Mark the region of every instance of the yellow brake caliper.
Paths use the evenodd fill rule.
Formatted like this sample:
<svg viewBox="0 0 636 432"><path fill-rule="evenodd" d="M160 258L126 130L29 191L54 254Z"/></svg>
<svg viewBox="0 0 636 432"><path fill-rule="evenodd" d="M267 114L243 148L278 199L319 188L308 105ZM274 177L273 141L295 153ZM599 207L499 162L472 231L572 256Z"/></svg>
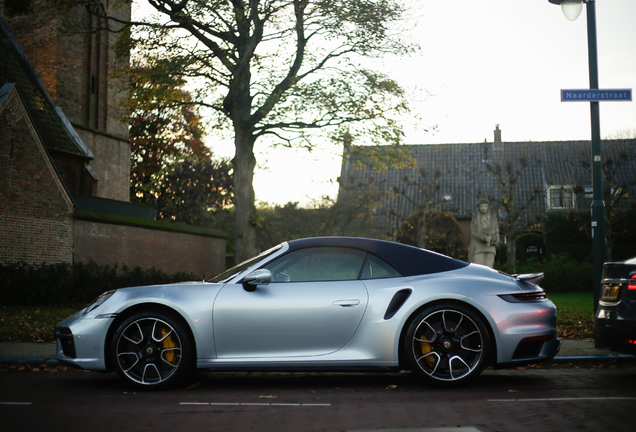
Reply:
<svg viewBox="0 0 636 432"><path fill-rule="evenodd" d="M165 328L162 328L163 346L164 350L164 357L166 361L172 364L176 364L176 357L175 350L166 350L169 348L173 348L177 346L174 342L171 336L168 336L169 332L167 332Z"/></svg>
<svg viewBox="0 0 636 432"><path fill-rule="evenodd" d="M425 355L431 352L432 350L429 343L425 342L421 342L421 350L423 355ZM430 367L434 367L435 363L435 361L434 356L429 356L425 357L425 359L426 363L427 362ZM420 338L421 340L425 340L425 336L421 334Z"/></svg>

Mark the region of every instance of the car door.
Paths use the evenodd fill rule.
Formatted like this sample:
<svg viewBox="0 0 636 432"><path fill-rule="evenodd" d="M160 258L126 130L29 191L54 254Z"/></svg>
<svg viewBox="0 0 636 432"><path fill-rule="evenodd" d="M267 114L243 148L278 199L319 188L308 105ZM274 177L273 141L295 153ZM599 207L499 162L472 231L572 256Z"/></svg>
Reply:
<svg viewBox="0 0 636 432"><path fill-rule="evenodd" d="M247 292L241 284L229 284L223 287L216 299L213 312L214 335L218 358L249 358L303 356L316 356L331 353L340 349L353 337L361 321L367 306L368 298L366 287L358 278L367 253L355 249L332 247L315 247L292 251L280 257L264 267L272 272L272 283L258 286L254 292Z"/></svg>

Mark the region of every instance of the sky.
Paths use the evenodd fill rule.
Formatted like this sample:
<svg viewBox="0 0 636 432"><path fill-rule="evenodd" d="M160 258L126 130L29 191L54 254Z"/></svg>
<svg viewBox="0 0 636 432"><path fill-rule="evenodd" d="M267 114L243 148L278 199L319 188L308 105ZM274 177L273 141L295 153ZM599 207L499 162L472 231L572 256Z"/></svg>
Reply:
<svg viewBox="0 0 636 432"><path fill-rule="evenodd" d="M375 63L376 68L388 74L409 91L411 108L420 119L419 124L414 124L415 115L403 119L407 133L406 144L480 143L486 140L492 143L494 126L499 125L503 141L590 140L591 134L589 102L560 102L560 89L589 89L586 11L575 21L567 20L559 7L544 0L400 0L415 9L406 35L421 45L418 55L408 58L389 57ZM311 153L304 150L272 149L260 144L255 151L258 163L254 184L257 200L281 205L291 201L306 205L324 195L337 196L337 178L340 173L342 149L328 145ZM596 0L599 85L600 89L621 88L636 89L636 0ZM636 136L636 102L600 102L601 135L603 139L628 130ZM233 147L231 142L209 144L217 156L233 157ZM424 132L435 127L435 132Z"/></svg>

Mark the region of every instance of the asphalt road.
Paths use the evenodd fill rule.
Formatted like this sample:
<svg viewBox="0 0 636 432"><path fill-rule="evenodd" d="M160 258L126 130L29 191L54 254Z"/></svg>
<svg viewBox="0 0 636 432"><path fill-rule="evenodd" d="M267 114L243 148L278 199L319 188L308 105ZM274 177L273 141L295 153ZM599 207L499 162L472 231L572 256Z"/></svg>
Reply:
<svg viewBox="0 0 636 432"><path fill-rule="evenodd" d="M457 431L633 431L636 427L633 420L636 403L636 364L619 365L601 364L562 368L485 371L476 383L466 388L447 390L423 387L409 374L234 373L200 373L184 387L170 391L154 392L137 391L124 387L115 375L73 371L0 371L0 430L5 431L186 431L428 431L448 428Z"/></svg>

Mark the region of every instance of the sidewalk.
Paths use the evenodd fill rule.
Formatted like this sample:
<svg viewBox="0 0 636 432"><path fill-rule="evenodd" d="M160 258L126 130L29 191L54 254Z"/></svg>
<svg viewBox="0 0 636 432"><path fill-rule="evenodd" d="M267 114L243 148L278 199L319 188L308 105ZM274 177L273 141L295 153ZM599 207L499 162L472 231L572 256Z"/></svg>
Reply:
<svg viewBox="0 0 636 432"><path fill-rule="evenodd" d="M0 343L0 363L58 363L55 359L56 347L55 343ZM585 339L583 340L563 340L560 351L553 361L566 361L571 362L576 361L597 360L636 359L636 356L624 355L605 349L594 348L594 339Z"/></svg>

